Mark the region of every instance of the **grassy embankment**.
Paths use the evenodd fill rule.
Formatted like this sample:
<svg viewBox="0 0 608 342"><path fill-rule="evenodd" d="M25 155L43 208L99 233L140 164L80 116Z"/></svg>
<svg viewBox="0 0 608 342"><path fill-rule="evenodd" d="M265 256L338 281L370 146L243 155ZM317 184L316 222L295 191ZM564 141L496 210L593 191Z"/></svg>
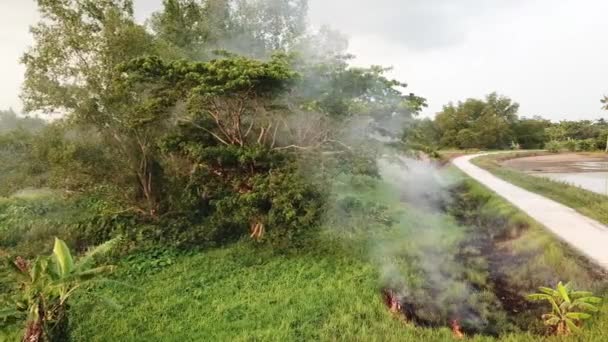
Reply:
<svg viewBox="0 0 608 342"><path fill-rule="evenodd" d="M418 283L421 290L428 282L418 264L423 250L445 251L440 260L455 273L453 278L470 285L476 290L467 298L472 306L498 302L492 291L498 286L498 276L515 292L528 291L537 285L549 285L556 280L574 280L579 286L604 293L604 286L586 269L585 262L540 229L525 216L471 180L459 188L448 211L453 215L431 213L403 204L395 188L372 179L363 178L338 182L340 214L330 219L331 225L310 241L308 248L281 255L246 241L225 247L185 253L169 250L141 251L116 261L119 270L111 277L118 282L104 282L75 297L70 318L74 341L112 341L285 340L342 340L431 341L453 340L449 328L424 328L405 323L388 312L381 300L380 289L387 284L377 263L389 257L396 259L402 276L414 289ZM486 315L509 327L501 337L511 341L536 341L540 336L521 331L513 322L526 318L533 327L539 318L513 315L514 319L505 318L506 309L499 307ZM608 330L608 296L599 316L586 324L585 334L578 338L585 341L603 341ZM44 217L56 215L57 210L49 210L19 227L34 237L38 227L55 221ZM97 295L108 297L122 305L120 309L95 303ZM481 236L491 243L494 255L485 254L475 242ZM17 339L19 329L14 326L6 330L8 340ZM426 239L417 238L427 230L440 227L439 231ZM496 337L477 335L471 340L492 341ZM398 252L379 255L377 246ZM10 243L2 246L10 252Z"/></svg>
<svg viewBox="0 0 608 342"><path fill-rule="evenodd" d="M608 225L608 201L605 196L591 192L569 184L545 178L529 175L513 169L501 166L501 162L510 159L538 155L544 152L513 152L483 156L472 160L472 163L485 169L497 176L511 183L554 200L572 208L585 215Z"/></svg>

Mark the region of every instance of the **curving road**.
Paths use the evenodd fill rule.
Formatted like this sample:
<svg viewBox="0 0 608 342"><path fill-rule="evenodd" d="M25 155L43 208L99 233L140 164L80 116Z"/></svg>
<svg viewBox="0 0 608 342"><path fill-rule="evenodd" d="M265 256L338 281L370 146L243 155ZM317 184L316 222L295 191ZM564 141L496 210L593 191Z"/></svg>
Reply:
<svg viewBox="0 0 608 342"><path fill-rule="evenodd" d="M454 165L468 175L484 185L526 213L557 236L604 268L608 270L608 227L599 222L589 218L564 205L511 184L472 164L470 160L490 153L481 153L481 154L461 156L451 161Z"/></svg>

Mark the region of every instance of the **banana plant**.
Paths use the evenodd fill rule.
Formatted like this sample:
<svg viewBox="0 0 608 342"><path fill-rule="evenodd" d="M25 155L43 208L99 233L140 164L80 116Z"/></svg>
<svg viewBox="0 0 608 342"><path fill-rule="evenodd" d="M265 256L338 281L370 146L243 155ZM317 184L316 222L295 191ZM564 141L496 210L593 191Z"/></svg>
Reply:
<svg viewBox="0 0 608 342"><path fill-rule="evenodd" d="M115 266L108 266L94 267L94 256L109 251L116 240L110 241L90 251L76 262L65 242L55 237L53 252L50 256L41 256L31 262L19 257L8 262L12 269L19 290L14 307L0 312L0 316L26 317L26 327L23 340L33 342L58 340L67 332L67 318L68 300L76 291L89 282L113 270Z"/></svg>
<svg viewBox="0 0 608 342"><path fill-rule="evenodd" d="M601 298L593 296L592 292L584 291L573 291L570 283L566 284L559 282L555 289L544 287L539 287L539 293L530 294L526 297L531 301L542 301L547 302L551 305L552 311L541 316L544 324L552 329L553 332L558 335L569 335L573 333L577 333L581 331L581 326L583 321L590 318L591 314L598 311L596 304L601 303Z"/></svg>

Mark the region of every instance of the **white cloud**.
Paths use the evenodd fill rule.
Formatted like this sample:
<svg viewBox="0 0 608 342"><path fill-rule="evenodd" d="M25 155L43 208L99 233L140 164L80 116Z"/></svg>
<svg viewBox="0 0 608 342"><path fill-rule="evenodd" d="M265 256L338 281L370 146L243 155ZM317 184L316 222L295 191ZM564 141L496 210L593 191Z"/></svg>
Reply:
<svg viewBox="0 0 608 342"><path fill-rule="evenodd" d="M357 63L394 65L393 75L410 84L410 89L429 100L430 107L425 114L432 115L448 102L483 96L494 91L510 96L521 104L520 114L529 116L539 114L552 119L579 119L606 116L600 109L599 99L608 91L608 46L605 42L605 34L608 30L608 22L603 17L608 11L608 2L600 0L537 0L513 3L495 2L467 0L458 3L459 7L449 7L444 0L418 1L413 12L408 14L408 1L403 2L384 0L369 2L354 1L351 13L347 5L341 6L344 16L320 10L335 10L340 0L327 7L322 0L312 0L313 20L316 24L331 23L351 36L351 51L358 56ZM391 33L387 33L387 26L369 27L366 12L374 18L371 23L393 20L395 15L384 10L374 12L375 6L384 6L402 16L403 20ZM407 19L413 16L421 16L426 20L420 28ZM424 16L435 7L442 9L440 17ZM442 39L449 36L448 32L458 32L457 36L446 43ZM423 28L435 24L435 30L429 31ZM434 44L421 45L420 41L434 42ZM384 12L385 17L373 17ZM362 23L355 28L355 22ZM394 6L386 6L390 1Z"/></svg>
<svg viewBox="0 0 608 342"><path fill-rule="evenodd" d="M0 73L1 77L0 82L0 109L5 109L11 107L17 110L21 110L21 104L18 98L19 89L23 79L24 68L18 62L25 49L33 43L29 31L29 26L37 20L38 16L36 10L36 6L33 1L13 0L1 0L0 5Z"/></svg>

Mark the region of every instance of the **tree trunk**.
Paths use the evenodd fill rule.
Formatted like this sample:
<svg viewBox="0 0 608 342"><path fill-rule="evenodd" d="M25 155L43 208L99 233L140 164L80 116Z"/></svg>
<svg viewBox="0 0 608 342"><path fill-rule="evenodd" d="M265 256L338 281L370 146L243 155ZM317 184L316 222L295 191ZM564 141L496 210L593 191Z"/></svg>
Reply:
<svg viewBox="0 0 608 342"><path fill-rule="evenodd" d="M146 209L149 215L153 217L157 215L158 211L158 202L155 193L153 181L153 171L146 169L145 170L138 172L138 176L140 184L140 188L144 197L146 204Z"/></svg>

